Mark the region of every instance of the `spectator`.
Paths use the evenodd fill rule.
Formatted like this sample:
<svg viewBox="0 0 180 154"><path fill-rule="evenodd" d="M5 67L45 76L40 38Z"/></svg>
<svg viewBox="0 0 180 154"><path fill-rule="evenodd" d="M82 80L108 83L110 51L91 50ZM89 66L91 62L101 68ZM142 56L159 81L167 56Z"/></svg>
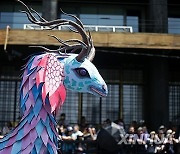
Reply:
<svg viewBox="0 0 180 154"><path fill-rule="evenodd" d="M85 116L82 116L80 122L79 127L80 125L80 130L83 132L86 127L87 129L88 123L87 125Z"/></svg>
<svg viewBox="0 0 180 154"><path fill-rule="evenodd" d="M148 132L148 130L146 126L143 126L142 129L144 136L144 141L146 142L150 135Z"/></svg>
<svg viewBox="0 0 180 154"><path fill-rule="evenodd" d="M156 153L156 145L154 143L155 139L156 141L157 133L156 135L155 131L151 131L150 134L150 136L148 137L146 142L147 146L147 153L150 154Z"/></svg>
<svg viewBox="0 0 180 154"><path fill-rule="evenodd" d="M124 135L125 135L126 131L125 133L125 128L124 121L121 119L117 119L119 120L114 121L119 127L120 133Z"/></svg>
<svg viewBox="0 0 180 154"><path fill-rule="evenodd" d="M75 140L81 141L85 138L83 138L83 134L80 130L80 128L78 124L77 123L74 127L74 130L72 134L72 139ZM82 143L78 143L77 146L77 151L81 151L81 153L84 149L83 144Z"/></svg>
<svg viewBox="0 0 180 154"><path fill-rule="evenodd" d="M62 136L61 137L64 142L62 142L62 150L64 154L71 154L75 152L75 144L71 141L73 141L72 135L73 131L73 129L70 125L69 127L67 127L66 132L64 128L61 133L62 133Z"/></svg>
<svg viewBox="0 0 180 154"><path fill-rule="evenodd" d="M12 123L10 121L8 122L7 123L3 128L2 131L2 135L5 135L9 133L13 128Z"/></svg>
<svg viewBox="0 0 180 154"><path fill-rule="evenodd" d="M64 125L59 125L61 126L57 125L57 131L58 133L61 137L65 135L66 131L66 129Z"/></svg>
<svg viewBox="0 0 180 154"><path fill-rule="evenodd" d="M115 121L114 122L124 129L125 129L125 125L123 119L119 119Z"/></svg>
<svg viewBox="0 0 180 154"><path fill-rule="evenodd" d="M4 136L2 134L2 130L0 128L0 138L1 140Z"/></svg>
<svg viewBox="0 0 180 154"><path fill-rule="evenodd" d="M60 116L60 118L58 124L61 125L68 126L68 122L66 121L66 117L65 113L62 113Z"/></svg>
<svg viewBox="0 0 180 154"><path fill-rule="evenodd" d="M170 154L174 154L175 152L175 144L179 143L177 142L179 141L175 138L174 134L175 136L175 132L173 132L170 128L168 131L167 129L166 135L165 142L164 140L165 147L165 151Z"/></svg>
<svg viewBox="0 0 180 154"><path fill-rule="evenodd" d="M94 127L89 127L89 131L91 135L92 140L96 140L97 138L96 128Z"/></svg>
<svg viewBox="0 0 180 154"><path fill-rule="evenodd" d="M161 125L158 130L159 131L163 131L164 135L166 132L167 128L163 125Z"/></svg>
<svg viewBox="0 0 180 154"><path fill-rule="evenodd" d="M135 131L137 131L138 125L137 120L136 122L135 120L131 122L130 126L133 126Z"/></svg>
<svg viewBox="0 0 180 154"><path fill-rule="evenodd" d="M157 153L164 153L165 151L165 147L164 143L165 137L164 130L164 126L161 130L161 127L158 131L158 134L156 139L155 142L156 146L157 144L156 149Z"/></svg>
<svg viewBox="0 0 180 154"><path fill-rule="evenodd" d="M130 126L128 132L129 136L128 139L128 144L135 144L134 136L135 132L134 126Z"/></svg>
<svg viewBox="0 0 180 154"><path fill-rule="evenodd" d="M77 140L79 136L80 137L83 137L83 134L80 130L80 128L78 124L77 124L75 125L74 126L74 131L72 135L73 140Z"/></svg>
<svg viewBox="0 0 180 154"><path fill-rule="evenodd" d="M137 142L139 144L145 144L144 137L144 135L142 127L140 127L137 129L137 133L134 138Z"/></svg>
<svg viewBox="0 0 180 154"><path fill-rule="evenodd" d="M137 133L134 137L134 138L136 142L136 150L139 154L141 152L145 153L145 149L146 151L145 146L146 143L145 138L145 134L143 133L143 129L144 128L140 127L137 129Z"/></svg>
<svg viewBox="0 0 180 154"><path fill-rule="evenodd" d="M102 127L106 129L107 128L111 126L111 120L109 119L105 119L107 120L103 121Z"/></svg>
<svg viewBox="0 0 180 154"><path fill-rule="evenodd" d="M144 126L143 125L142 130L144 134L148 134L148 131L146 126Z"/></svg>
<svg viewBox="0 0 180 154"><path fill-rule="evenodd" d="M97 135L95 127L91 126L89 126L85 128L83 132L84 140L96 140L97 136Z"/></svg>

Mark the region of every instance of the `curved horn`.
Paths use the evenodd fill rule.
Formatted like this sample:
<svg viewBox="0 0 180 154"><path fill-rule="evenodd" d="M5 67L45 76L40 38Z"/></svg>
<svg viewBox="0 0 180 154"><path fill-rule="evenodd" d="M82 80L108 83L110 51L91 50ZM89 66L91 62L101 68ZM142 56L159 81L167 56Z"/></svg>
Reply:
<svg viewBox="0 0 180 154"><path fill-rule="evenodd" d="M95 56L95 48L93 47L90 52L88 56L87 57L88 60L92 62Z"/></svg>
<svg viewBox="0 0 180 154"><path fill-rule="evenodd" d="M65 15L73 17L75 20L76 18L76 22L72 21L73 20L60 19L49 21L46 20L39 15L36 11L31 8L31 9L25 4L20 0L16 0L19 2L23 5L24 5L27 10L28 11L22 11L24 14L25 12L29 20L30 21L35 24L42 26L49 26L51 30L52 29L59 26L63 25L67 25L71 26L76 29L77 32L81 35L82 39L82 41L73 41L80 43L82 49L81 51L76 58L77 61L83 61L87 56L90 57L91 56L88 56L91 51L95 50L93 49L94 47L92 43L91 36L89 36L87 35L83 25L79 18L71 14L68 14L64 12L61 10ZM41 19L39 20L33 15L31 11L32 11ZM70 47L66 46L64 46L68 48ZM54 35L53 37L55 38ZM64 43L66 42L65 40ZM75 45L74 47L76 47ZM90 59L92 59L91 57Z"/></svg>
<svg viewBox="0 0 180 154"><path fill-rule="evenodd" d="M90 31L88 31L89 33L89 41L91 45L91 49L87 57L88 60L92 62L93 58L94 60L95 54L95 48L93 44L92 35L91 37Z"/></svg>

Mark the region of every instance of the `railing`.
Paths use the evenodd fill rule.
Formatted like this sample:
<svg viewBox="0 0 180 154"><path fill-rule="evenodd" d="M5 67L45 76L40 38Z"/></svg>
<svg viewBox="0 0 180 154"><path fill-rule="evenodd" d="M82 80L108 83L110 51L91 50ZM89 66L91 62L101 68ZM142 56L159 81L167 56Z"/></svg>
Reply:
<svg viewBox="0 0 180 154"><path fill-rule="evenodd" d="M94 25L86 25L84 26L85 30L89 31L102 32L128 32L132 33L133 32L133 28L130 26L110 26ZM34 24L24 24L24 29L28 29L41 30L50 29L49 27L45 26L41 26ZM60 26L59 25L56 29L56 30L69 31L71 30L68 27L70 26L64 25Z"/></svg>

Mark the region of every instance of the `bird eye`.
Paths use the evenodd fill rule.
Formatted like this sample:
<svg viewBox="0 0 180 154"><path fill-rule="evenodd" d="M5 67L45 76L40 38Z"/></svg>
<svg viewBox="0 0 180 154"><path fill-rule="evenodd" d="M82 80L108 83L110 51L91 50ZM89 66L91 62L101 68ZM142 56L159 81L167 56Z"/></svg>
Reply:
<svg viewBox="0 0 180 154"><path fill-rule="evenodd" d="M75 70L78 75L82 77L90 77L88 71L84 68L76 68Z"/></svg>

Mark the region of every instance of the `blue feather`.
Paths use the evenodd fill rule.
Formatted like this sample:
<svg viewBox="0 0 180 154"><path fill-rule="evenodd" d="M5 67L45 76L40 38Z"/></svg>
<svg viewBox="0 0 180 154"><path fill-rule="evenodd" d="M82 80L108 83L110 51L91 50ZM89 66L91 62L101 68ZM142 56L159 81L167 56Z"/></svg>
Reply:
<svg viewBox="0 0 180 154"><path fill-rule="evenodd" d="M27 100L29 96L29 94L27 93L24 98L24 100L22 96L21 98L21 109L23 107Z"/></svg>
<svg viewBox="0 0 180 154"><path fill-rule="evenodd" d="M24 129L22 127L18 132L17 137L16 135L16 139L17 141L23 138L24 136L23 137L24 133Z"/></svg>
<svg viewBox="0 0 180 154"><path fill-rule="evenodd" d="M53 143L53 141L54 133L50 127L47 127L47 131L50 138ZM57 136L54 137L57 138Z"/></svg>
<svg viewBox="0 0 180 154"><path fill-rule="evenodd" d="M42 120L43 125L47 127L46 128L51 126L48 124L50 123L49 118L49 117L48 115L45 122Z"/></svg>
<svg viewBox="0 0 180 154"><path fill-rule="evenodd" d="M36 84L32 87L32 91L33 95L35 101L36 100L39 94L39 92L37 88Z"/></svg>
<svg viewBox="0 0 180 154"><path fill-rule="evenodd" d="M31 154L37 154L35 146L34 146L31 152Z"/></svg>
<svg viewBox="0 0 180 154"><path fill-rule="evenodd" d="M18 141L14 143L11 151L12 154L18 154L16 153L20 152L22 144L21 145L21 141Z"/></svg>
<svg viewBox="0 0 180 154"><path fill-rule="evenodd" d="M31 110L27 117L28 123L30 123L35 115L34 114Z"/></svg>
<svg viewBox="0 0 180 154"><path fill-rule="evenodd" d="M50 119L53 123L55 125L57 125L57 123L54 117L52 116L54 115L49 115Z"/></svg>
<svg viewBox="0 0 180 154"><path fill-rule="evenodd" d="M42 98L40 97L39 96L36 100L35 107L34 105L33 111L36 117L38 116L40 111L42 107Z"/></svg>
<svg viewBox="0 0 180 154"><path fill-rule="evenodd" d="M50 154L54 154L54 152L50 144L48 143L47 145L48 151Z"/></svg>
<svg viewBox="0 0 180 154"><path fill-rule="evenodd" d="M41 121L42 120L40 120L35 128L36 128L36 129L38 136L41 136L41 134L44 128L44 126Z"/></svg>
<svg viewBox="0 0 180 154"><path fill-rule="evenodd" d="M31 69L30 69L32 65L33 61L35 57L34 55L28 62L27 68L28 70L28 74L29 74Z"/></svg>
<svg viewBox="0 0 180 154"><path fill-rule="evenodd" d="M39 154L40 151L43 143L42 144L42 140L39 138L37 138L35 142L36 153L37 152Z"/></svg>
<svg viewBox="0 0 180 154"><path fill-rule="evenodd" d="M8 142L8 140L5 141L4 139L4 141L0 143L0 150L4 148Z"/></svg>

